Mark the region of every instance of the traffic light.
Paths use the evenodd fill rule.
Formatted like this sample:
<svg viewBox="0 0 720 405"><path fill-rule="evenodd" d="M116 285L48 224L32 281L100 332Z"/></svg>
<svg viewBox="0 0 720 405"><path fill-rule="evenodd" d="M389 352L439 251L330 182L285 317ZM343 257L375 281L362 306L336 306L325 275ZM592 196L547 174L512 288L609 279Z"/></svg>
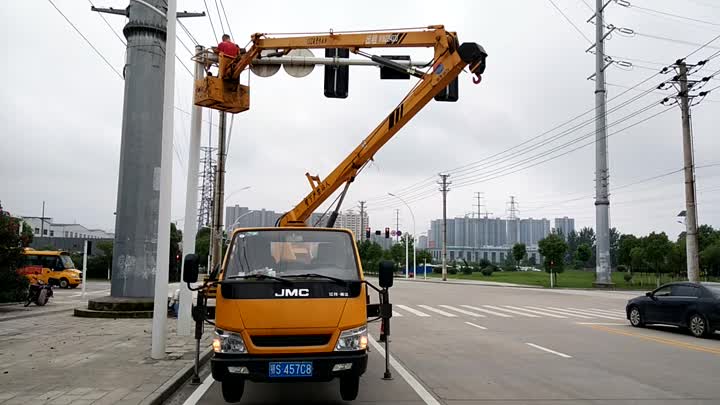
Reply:
<svg viewBox="0 0 720 405"><path fill-rule="evenodd" d="M349 85L349 66L338 66L326 65L324 69L325 73L324 78L324 93L327 98L347 98ZM328 58L349 58L349 49L341 48L330 48L325 50L325 56Z"/></svg>
<svg viewBox="0 0 720 405"><path fill-rule="evenodd" d="M92 241L88 240L87 243L87 253L89 256L92 255Z"/></svg>
<svg viewBox="0 0 720 405"><path fill-rule="evenodd" d="M382 232L383 231L377 230L375 232L376 237L377 236L381 236Z"/></svg>
<svg viewBox="0 0 720 405"><path fill-rule="evenodd" d="M366 230L366 239L370 239L370 235L371 231L370 227L367 227Z"/></svg>
<svg viewBox="0 0 720 405"><path fill-rule="evenodd" d="M390 237L390 229L391 228L387 227L385 229L385 237L386 239Z"/></svg>

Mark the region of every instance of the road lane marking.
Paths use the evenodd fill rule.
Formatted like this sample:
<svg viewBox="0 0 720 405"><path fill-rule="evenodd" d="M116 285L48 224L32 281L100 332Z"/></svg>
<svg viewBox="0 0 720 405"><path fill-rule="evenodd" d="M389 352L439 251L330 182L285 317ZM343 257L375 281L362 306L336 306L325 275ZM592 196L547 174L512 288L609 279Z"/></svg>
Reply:
<svg viewBox="0 0 720 405"><path fill-rule="evenodd" d="M514 316L506 314L493 311L473 306L467 305L461 305L462 307L482 312L501 317L507 318L511 318Z"/></svg>
<svg viewBox="0 0 720 405"><path fill-rule="evenodd" d="M505 305L505 307L513 309L520 310L535 314L547 316L555 318L565 319L568 317L561 315L553 314L553 313L529 309L518 307L513 306Z"/></svg>
<svg viewBox="0 0 720 405"><path fill-rule="evenodd" d="M502 308L496 306L488 305L483 305L484 307L489 308L500 311L504 311L518 315L534 318L539 318L539 316L537 315L527 313L523 312L519 312L514 310Z"/></svg>
<svg viewBox="0 0 720 405"><path fill-rule="evenodd" d="M402 317L403 315L398 312L397 312L393 310L392 312L392 316L395 317Z"/></svg>
<svg viewBox="0 0 720 405"><path fill-rule="evenodd" d="M617 310L606 310L595 308L588 308L591 310L601 313L605 313L609 315L614 315L625 316L627 315L625 311Z"/></svg>
<svg viewBox="0 0 720 405"><path fill-rule="evenodd" d="M583 309L575 308L568 308L571 310L577 311L577 312L595 316L608 319L613 319L620 320L624 319L624 317L620 317L616 315L611 316L593 312L593 311Z"/></svg>
<svg viewBox="0 0 720 405"><path fill-rule="evenodd" d="M415 309L405 305L402 305L398 304L396 306L417 316L422 317L429 317L431 316L423 312L416 310Z"/></svg>
<svg viewBox="0 0 720 405"><path fill-rule="evenodd" d="M469 311L458 308L448 305L438 305L441 307L455 311L459 313L460 313L476 317L487 317L484 315Z"/></svg>
<svg viewBox="0 0 720 405"><path fill-rule="evenodd" d="M472 326L479 329L486 330L487 330L487 328L483 326L482 326L469 322L466 321L465 324Z"/></svg>
<svg viewBox="0 0 720 405"><path fill-rule="evenodd" d="M708 347L665 338L651 336L644 334L624 331L604 326L596 325L590 325L591 328L621 335L629 336L664 344L681 348L720 355L720 349L716 349Z"/></svg>
<svg viewBox="0 0 720 405"><path fill-rule="evenodd" d="M392 367L396 370L423 401L428 405L440 405L440 404L407 370L390 354L389 357L389 361ZM386 354L383 347L370 335L368 335L369 342L380 355L385 358Z"/></svg>
<svg viewBox="0 0 720 405"><path fill-rule="evenodd" d="M588 316L596 318L601 318L614 320L623 319L613 316L603 315L589 312L572 308L564 309L553 307L549 307L547 308L554 309L560 311L570 312Z"/></svg>
<svg viewBox="0 0 720 405"><path fill-rule="evenodd" d="M525 343L530 346L549 353L565 358L572 358L572 356L562 353L546 348L542 346L531 343Z"/></svg>
<svg viewBox="0 0 720 405"><path fill-rule="evenodd" d="M206 378L200 386L194 391L192 393L186 400L182 405L196 405L198 402L212 385L214 381L211 373Z"/></svg>
<svg viewBox="0 0 720 405"><path fill-rule="evenodd" d="M457 317L456 315L451 313L434 308L427 305L420 304L418 306L425 309L439 314L448 317Z"/></svg>
<svg viewBox="0 0 720 405"><path fill-rule="evenodd" d="M564 315L571 316L583 319L593 319L593 317L591 316L578 314L571 311L562 310L558 309L551 309L538 307L530 306L527 308L532 308L545 311L550 311Z"/></svg>
<svg viewBox="0 0 720 405"><path fill-rule="evenodd" d="M576 322L576 324L581 325L595 325L614 326L625 326L628 324L624 323L620 323L604 322Z"/></svg>

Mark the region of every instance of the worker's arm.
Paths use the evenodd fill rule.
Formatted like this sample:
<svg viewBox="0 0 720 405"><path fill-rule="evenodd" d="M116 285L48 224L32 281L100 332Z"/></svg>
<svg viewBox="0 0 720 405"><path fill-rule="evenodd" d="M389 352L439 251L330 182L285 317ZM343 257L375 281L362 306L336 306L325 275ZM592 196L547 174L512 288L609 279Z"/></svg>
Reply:
<svg viewBox="0 0 720 405"><path fill-rule="evenodd" d="M304 226L305 222L318 207L325 201L341 186L347 182L352 181L358 172L374 155L383 146L440 91L446 87L469 65L470 71L478 76L484 71L486 54L480 46L474 43L464 43L455 51L443 52L433 65L432 71L424 75L420 82L390 114L375 129L372 133L368 136L324 179L308 176L313 190L296 206L279 220L279 226Z"/></svg>

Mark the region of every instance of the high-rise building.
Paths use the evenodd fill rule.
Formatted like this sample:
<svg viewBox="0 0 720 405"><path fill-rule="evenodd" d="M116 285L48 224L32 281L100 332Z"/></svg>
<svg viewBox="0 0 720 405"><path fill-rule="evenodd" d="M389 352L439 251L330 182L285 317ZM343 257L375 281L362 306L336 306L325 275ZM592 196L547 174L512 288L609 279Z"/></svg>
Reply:
<svg viewBox="0 0 720 405"><path fill-rule="evenodd" d="M555 228L558 233L562 234L567 241L567 236L573 231L575 230L574 224L574 218L563 217L561 218L555 218L554 221Z"/></svg>
<svg viewBox="0 0 720 405"><path fill-rule="evenodd" d="M417 249L428 249L428 236L422 235L421 234L418 238L417 245Z"/></svg>
<svg viewBox="0 0 720 405"><path fill-rule="evenodd" d="M346 228L351 230L355 236L355 240L362 240L364 237L365 231L364 227L369 227L369 217L366 211L364 214L364 219L361 220L360 213L352 210L348 210L344 213L339 214L335 223L335 228Z"/></svg>
<svg viewBox="0 0 720 405"><path fill-rule="evenodd" d="M471 218L453 218L447 220L447 241L448 247L466 248L493 247L502 247L511 246L519 242L531 246L537 246L538 241L550 234L550 221L546 219L529 219ZM431 227L428 233L428 248L442 248L442 220L431 220Z"/></svg>

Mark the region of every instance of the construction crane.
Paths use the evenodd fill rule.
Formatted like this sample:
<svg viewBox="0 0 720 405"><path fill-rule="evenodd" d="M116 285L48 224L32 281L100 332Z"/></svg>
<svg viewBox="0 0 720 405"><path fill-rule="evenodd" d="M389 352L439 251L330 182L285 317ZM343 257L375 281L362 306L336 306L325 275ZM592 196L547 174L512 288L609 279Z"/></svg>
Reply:
<svg viewBox="0 0 720 405"><path fill-rule="evenodd" d="M340 188L344 186L336 208L328 219L327 227L333 226L343 200L351 182L380 149L411 119L434 98L440 101L457 101L456 97L447 97L447 92L441 93L453 83L467 66L474 77L473 82L478 84L485 69L487 54L481 46L474 42L459 43L456 33L448 31L441 24L416 30L385 32L364 31L352 32L331 32L322 35L274 37L259 33L252 35L252 46L232 58L220 53L217 59L218 73L195 81L195 105L232 113L249 110L249 87L239 83L240 74L259 60L286 56L299 49L347 49L352 53L366 57L381 66L418 78L419 81L390 114L329 174L324 178L305 173L312 189L295 207L280 218L277 225L281 227L296 226L305 226L307 220L318 207ZM366 53L363 48L434 48L434 55L431 66L426 72L388 58Z"/></svg>

